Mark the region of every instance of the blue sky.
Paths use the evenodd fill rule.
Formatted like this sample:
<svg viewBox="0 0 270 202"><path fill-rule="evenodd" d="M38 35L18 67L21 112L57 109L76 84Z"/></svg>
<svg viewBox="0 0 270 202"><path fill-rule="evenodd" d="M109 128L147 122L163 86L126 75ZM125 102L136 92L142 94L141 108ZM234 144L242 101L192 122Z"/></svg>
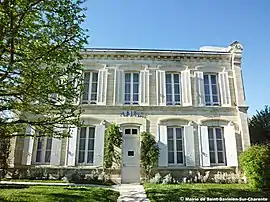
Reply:
<svg viewBox="0 0 270 202"><path fill-rule="evenodd" d="M270 65L267 61L270 57L270 0L252 0L248 1L240 0L190 0L186 1L182 0L168 0L164 1L158 0L88 0L85 6L89 9L86 12L87 18L83 27L89 29L89 42L88 47L130 48L180 49L198 50L200 46L207 45L227 47L231 43L236 40L244 45L243 59L243 63L242 67L247 100L247 104L250 106L249 115L253 115L259 109L270 103L270 94L268 90L270 70Z"/></svg>

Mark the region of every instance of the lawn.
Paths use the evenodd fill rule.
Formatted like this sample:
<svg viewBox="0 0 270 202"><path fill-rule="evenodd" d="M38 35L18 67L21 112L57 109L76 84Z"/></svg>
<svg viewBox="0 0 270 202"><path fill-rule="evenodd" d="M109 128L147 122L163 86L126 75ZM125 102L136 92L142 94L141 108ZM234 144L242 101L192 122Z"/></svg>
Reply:
<svg viewBox="0 0 270 202"><path fill-rule="evenodd" d="M252 198L259 197L267 197L266 193L259 191L251 189L248 184L180 184L176 185L148 184L144 185L148 197L152 202L159 201L189 201L184 199L188 197L191 198L195 198L199 199L208 197L209 198L237 198L241 197L243 198L254 197Z"/></svg>
<svg viewBox="0 0 270 202"><path fill-rule="evenodd" d="M92 187L76 187L42 186L37 186L9 185L7 186L0 186L0 201L7 202L15 201L18 202L34 202L32 201L41 202L79 202L83 201L92 202L99 202L116 201L120 193L109 189L100 188Z"/></svg>

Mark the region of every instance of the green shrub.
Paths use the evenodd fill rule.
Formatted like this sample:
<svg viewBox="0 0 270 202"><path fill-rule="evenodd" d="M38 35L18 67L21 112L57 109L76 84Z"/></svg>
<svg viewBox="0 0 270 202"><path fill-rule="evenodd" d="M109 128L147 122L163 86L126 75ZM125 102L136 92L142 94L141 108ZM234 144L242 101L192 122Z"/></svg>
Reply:
<svg viewBox="0 0 270 202"><path fill-rule="evenodd" d="M154 137L151 133L143 132L141 134L141 156L140 154L141 166L143 171L144 177L148 180L150 180L151 175L154 168L157 167L158 160L159 154L159 149Z"/></svg>
<svg viewBox="0 0 270 202"><path fill-rule="evenodd" d="M270 147L266 145L253 145L241 154L240 159L240 165L252 187L261 189L268 188L270 187Z"/></svg>

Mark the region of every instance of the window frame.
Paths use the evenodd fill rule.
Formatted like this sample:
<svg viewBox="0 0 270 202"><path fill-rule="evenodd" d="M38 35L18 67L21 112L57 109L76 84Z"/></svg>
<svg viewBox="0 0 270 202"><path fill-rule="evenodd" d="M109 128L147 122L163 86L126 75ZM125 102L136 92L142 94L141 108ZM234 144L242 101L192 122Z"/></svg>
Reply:
<svg viewBox="0 0 270 202"><path fill-rule="evenodd" d="M126 71L125 73L124 71L124 105L139 105L140 100L139 95L140 97L140 72L130 72ZM134 93L133 89L134 85L134 78L133 80L134 74L137 74L138 76L138 93ZM130 93L126 93L126 83L129 83L130 85ZM130 74L130 82L126 82L126 74ZM134 102L134 95L137 94L138 96L138 102L137 100L135 104ZM125 96L127 95L125 94L129 94L130 95L130 99L131 100L127 101Z"/></svg>
<svg viewBox="0 0 270 202"><path fill-rule="evenodd" d="M51 161L52 149L53 138L51 137L36 137L35 139L35 143L34 148L35 150L33 158L33 163L37 165L50 165ZM50 156L49 161L46 162L46 153L49 152L50 152ZM40 157L40 161L38 163L37 160L37 155L39 151L41 153ZM51 144L49 150L47 147L49 139L50 141L51 139ZM38 149L39 142L41 142L41 149Z"/></svg>
<svg viewBox="0 0 270 202"><path fill-rule="evenodd" d="M84 93L85 93L83 89L83 91L81 99L81 103L84 104L89 104L96 105L98 100L98 74L100 74L96 71L84 71L83 74L83 85L85 85L86 84L85 79L85 74L89 73L90 75L89 74L89 79L88 86L89 84L87 95L88 93L87 100L84 99ZM91 91L93 90L92 89L93 83L97 83L95 84L97 85L95 93ZM93 75L94 73L97 74L97 81L95 82L93 82ZM91 100L94 94L96 94L96 98L95 100Z"/></svg>
<svg viewBox="0 0 270 202"><path fill-rule="evenodd" d="M224 129L223 127L215 126L210 126L212 127L208 127L208 134L209 152L209 156L210 166L225 166L226 164L226 155L224 135ZM218 163L218 152L220 152L221 151L217 149L217 140L221 140L222 141L222 145L223 161L225 163ZM213 164L211 161L211 152L214 152L215 154L215 161ZM212 150L210 150L210 140L213 140L214 142L214 151ZM217 136L216 129L220 129L221 135L221 139L216 137ZM213 138L210 138L209 135L209 130L211 129L213 133Z"/></svg>
<svg viewBox="0 0 270 202"><path fill-rule="evenodd" d="M206 76L208 77L208 81L207 85L209 86L209 93L210 99L210 103L207 103L206 99L205 84L206 86L205 82L205 78L203 79L204 83L203 90L204 88L204 98L205 106L219 106L221 105L220 94L218 79L219 81L219 75L216 73L210 73L204 72L203 75L203 77ZM216 78L216 84L212 84L211 80L211 76L215 76ZM213 85L216 85L217 90L217 94L213 94ZM213 101L213 96L216 95L218 101L216 102Z"/></svg>
<svg viewBox="0 0 270 202"><path fill-rule="evenodd" d="M168 166L184 166L185 164L185 153L184 136L184 127L180 126L167 126L167 143L168 147L167 154L168 158L167 159ZM177 146L177 141L178 139L176 137L176 129L179 128L180 128L182 137L181 142L182 140L182 150L178 150L181 152L182 152L183 162L181 163L177 163L177 151L178 153ZM174 150L173 148L174 158L174 163L169 163L169 148L168 139L169 141L168 134L168 129L171 128L173 129L173 146Z"/></svg>
<svg viewBox="0 0 270 202"><path fill-rule="evenodd" d="M179 72L165 72L165 80L166 96L165 94L166 98L166 106L181 106L182 102L181 101L182 97L181 88L181 73ZM171 79L171 93L172 99L171 104L168 104L167 95L168 97L167 82L167 75L170 75ZM178 84L179 86L179 103L176 104L175 99L175 98L178 94L175 94L174 88L176 83L177 85ZM174 80L174 75L178 75L179 77L179 84L178 82L177 84Z"/></svg>
<svg viewBox="0 0 270 202"><path fill-rule="evenodd" d="M94 165L95 147L95 140L96 126L82 126L78 131L77 144L77 148L76 155L77 153L76 160L77 165L83 166L87 166L87 165L91 166ZM88 153L90 151L93 153L92 162L93 163L87 163ZM81 139L85 139L85 146L84 150L80 150L80 141ZM84 151L84 162L80 163L79 160L80 151ZM85 138L81 138L81 130L82 128L86 128L86 134ZM89 138L89 128L94 128L94 131L93 138ZM93 140L93 149L91 150L88 150L88 148L89 140Z"/></svg>

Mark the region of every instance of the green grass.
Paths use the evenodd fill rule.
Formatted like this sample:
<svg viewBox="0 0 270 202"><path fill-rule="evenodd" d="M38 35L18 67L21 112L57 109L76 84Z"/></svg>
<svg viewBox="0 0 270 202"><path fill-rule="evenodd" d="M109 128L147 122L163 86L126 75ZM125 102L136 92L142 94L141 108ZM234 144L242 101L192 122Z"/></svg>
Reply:
<svg viewBox="0 0 270 202"><path fill-rule="evenodd" d="M91 202L98 202L117 201L119 193L109 189L98 188L94 187L76 187L42 186L37 186L9 185L7 186L0 186L0 201L7 202L15 201L18 202L34 202L32 201L41 202L80 202L84 201Z"/></svg>
<svg viewBox="0 0 270 202"><path fill-rule="evenodd" d="M144 184L145 190L148 197L152 202L159 201L181 201L180 198L182 197L197 198L197 199L206 197L213 198L220 198L218 197L227 198L235 198L242 197L246 198L251 197L266 197L267 199L267 194L257 190L251 189L248 184L183 184L173 185L151 184Z"/></svg>

